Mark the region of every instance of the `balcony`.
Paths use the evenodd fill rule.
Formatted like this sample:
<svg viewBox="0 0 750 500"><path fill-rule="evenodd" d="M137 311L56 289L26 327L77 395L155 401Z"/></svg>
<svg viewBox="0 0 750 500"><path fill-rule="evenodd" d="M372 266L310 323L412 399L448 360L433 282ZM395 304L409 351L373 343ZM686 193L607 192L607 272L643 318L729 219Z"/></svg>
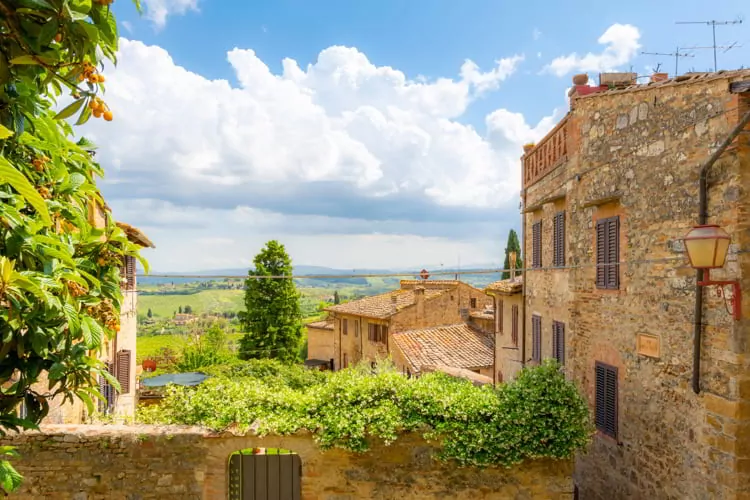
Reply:
<svg viewBox="0 0 750 500"><path fill-rule="evenodd" d="M567 160L568 148L568 130L567 126L568 116L561 120L555 128L542 139L542 141L529 151L522 157L523 167L523 187L526 188L532 185L544 177L562 163Z"/></svg>

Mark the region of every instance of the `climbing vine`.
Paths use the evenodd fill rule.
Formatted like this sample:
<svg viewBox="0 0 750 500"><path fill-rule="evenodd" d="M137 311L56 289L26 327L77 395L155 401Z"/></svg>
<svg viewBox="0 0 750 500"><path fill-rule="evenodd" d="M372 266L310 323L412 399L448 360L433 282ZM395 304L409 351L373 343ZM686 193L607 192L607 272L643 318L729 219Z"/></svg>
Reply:
<svg viewBox="0 0 750 500"><path fill-rule="evenodd" d="M358 367L325 375L264 360L265 365L258 368L250 361L244 369L235 366L227 370L215 369L214 376L196 388L170 387L162 404L141 409L140 419L147 423L202 425L215 430L222 430L232 426L262 434L286 434L304 430L311 432L322 448L339 447L358 452L367 451L369 440L378 439L393 443L404 432L417 432L442 444L442 458L455 460L463 465L514 465L529 459L544 458L563 459L571 457L588 443L591 431L587 404L573 383L567 380L554 362L523 370L516 380L498 387L476 387L468 382L437 373L428 374L416 379L408 379L387 366L372 374L369 367ZM283 377L276 376L265 369L270 362Z"/></svg>

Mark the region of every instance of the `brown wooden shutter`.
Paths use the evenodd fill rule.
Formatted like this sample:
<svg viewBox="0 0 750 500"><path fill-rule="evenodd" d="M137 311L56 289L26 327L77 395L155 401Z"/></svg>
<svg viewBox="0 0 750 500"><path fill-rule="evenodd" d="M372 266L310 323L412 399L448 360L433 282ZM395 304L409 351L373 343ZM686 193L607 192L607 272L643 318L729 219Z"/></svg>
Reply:
<svg viewBox="0 0 750 500"><path fill-rule="evenodd" d="M554 240L553 249L553 265L556 267L565 267L565 212L561 211L555 215L554 219L553 242Z"/></svg>
<svg viewBox="0 0 750 500"><path fill-rule="evenodd" d="M542 254L541 231L541 221L532 224L532 267L538 268L542 266L542 259L541 252Z"/></svg>
<svg viewBox="0 0 750 500"><path fill-rule="evenodd" d="M348 335L348 321L347 319L343 319L342 322L342 331L344 335Z"/></svg>
<svg viewBox="0 0 750 500"><path fill-rule="evenodd" d="M99 382L99 386L100 392L104 399L105 400L99 400L98 409L101 414L109 414L114 408L116 393L114 389L107 379L100 375ZM110 362L106 362L106 368L109 373L114 376L114 363Z"/></svg>
<svg viewBox="0 0 750 500"><path fill-rule="evenodd" d="M595 394L596 401L595 408L596 413L595 420L597 429L608 436L617 438L618 414L617 402L618 398L618 372L617 368L603 363L597 362L595 366L596 374L595 385L596 383Z"/></svg>
<svg viewBox="0 0 750 500"><path fill-rule="evenodd" d="M514 346L518 346L518 306L513 304L512 308L511 329L512 342Z"/></svg>
<svg viewBox="0 0 750 500"><path fill-rule="evenodd" d="M606 219L597 220L596 227L596 284L597 288L606 288L606 270L605 266L606 262L606 243L607 223Z"/></svg>
<svg viewBox="0 0 750 500"><path fill-rule="evenodd" d="M117 373L116 376L121 388L120 393L123 394L128 394L130 391L130 370L131 350L122 350L118 352L117 357L116 369Z"/></svg>
<svg viewBox="0 0 750 500"><path fill-rule="evenodd" d="M563 322L554 321L553 324L553 354L555 358L560 364L564 364L565 360L565 326Z"/></svg>
<svg viewBox="0 0 750 500"><path fill-rule="evenodd" d="M541 316L532 316L532 361L537 362L537 363L541 362Z"/></svg>
<svg viewBox="0 0 750 500"><path fill-rule="evenodd" d="M504 304L502 299L497 299L497 309L496 313L497 315L498 329L497 327L498 332L502 333L504 328L503 326L504 322Z"/></svg>
<svg viewBox="0 0 750 500"><path fill-rule="evenodd" d="M606 276L607 288L612 289L619 289L619 217L613 217L608 220L607 225L606 250L607 271Z"/></svg>

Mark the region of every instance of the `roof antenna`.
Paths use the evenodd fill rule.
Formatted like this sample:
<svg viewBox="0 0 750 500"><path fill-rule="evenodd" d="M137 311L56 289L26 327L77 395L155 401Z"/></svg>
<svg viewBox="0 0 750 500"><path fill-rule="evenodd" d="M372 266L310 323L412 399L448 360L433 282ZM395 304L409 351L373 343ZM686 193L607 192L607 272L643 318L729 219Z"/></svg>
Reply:
<svg viewBox="0 0 750 500"><path fill-rule="evenodd" d="M675 51L671 53L647 52L641 52L642 55L653 55L675 57L675 72L674 76L678 76L679 59L683 57L694 57L694 55L686 52L680 52L680 47L677 47ZM657 69L655 72L658 72L658 66Z"/></svg>
<svg viewBox="0 0 750 500"><path fill-rule="evenodd" d="M713 71L718 72L717 57L717 49L726 49L725 52L737 46L736 42L728 46L718 46L716 43L716 25L733 25L743 23L742 19L739 18L733 21L717 21L713 20L707 21L679 21L675 24L704 24L712 27L713 42L711 46L703 47L684 47L689 50L696 49L713 49L714 66Z"/></svg>

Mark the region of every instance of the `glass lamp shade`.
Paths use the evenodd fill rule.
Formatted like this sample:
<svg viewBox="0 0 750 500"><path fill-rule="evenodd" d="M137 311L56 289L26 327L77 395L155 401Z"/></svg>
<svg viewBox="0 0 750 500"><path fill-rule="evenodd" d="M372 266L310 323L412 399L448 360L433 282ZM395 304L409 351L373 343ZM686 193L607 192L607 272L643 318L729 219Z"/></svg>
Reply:
<svg viewBox="0 0 750 500"><path fill-rule="evenodd" d="M727 232L719 226L713 225L695 226L688 232L683 239L690 262L692 267L698 269L710 269L723 267L725 263L731 239Z"/></svg>

